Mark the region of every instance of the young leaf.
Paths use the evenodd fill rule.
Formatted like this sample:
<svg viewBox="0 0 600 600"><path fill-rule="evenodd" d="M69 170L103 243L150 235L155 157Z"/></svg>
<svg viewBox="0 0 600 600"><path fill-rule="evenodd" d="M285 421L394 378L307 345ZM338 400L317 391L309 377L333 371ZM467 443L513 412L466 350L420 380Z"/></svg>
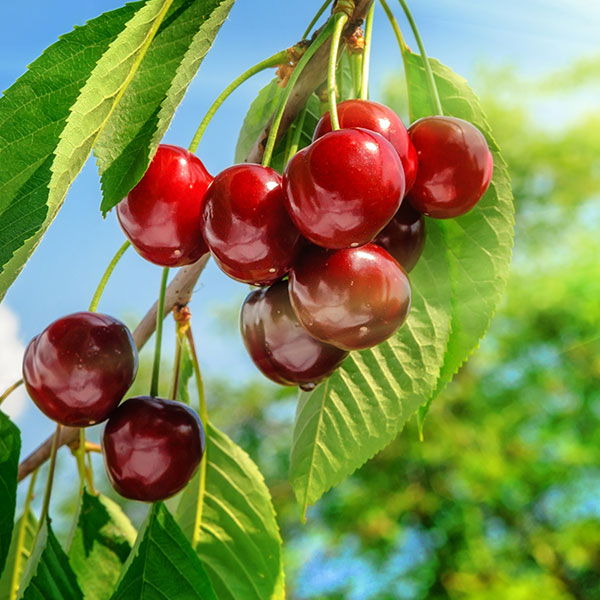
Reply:
<svg viewBox="0 0 600 600"><path fill-rule="evenodd" d="M5 568L0 579L0 598L7 600L17 600L21 580L26 563L33 550L37 528L37 521L32 511L29 508L16 522L13 533Z"/></svg>
<svg viewBox="0 0 600 600"><path fill-rule="evenodd" d="M478 346L490 323L507 282L514 238L514 210L510 179L506 163L502 157L478 98L465 80L437 60L430 60L445 115L466 119L477 126L486 137L494 158L494 173L490 188L474 209L462 217L439 222L445 233L447 254L450 263L452 295L452 330L438 388L438 392L445 386ZM412 120L434 114L428 91L421 57L407 50L404 55L405 67L408 85L410 115Z"/></svg>
<svg viewBox="0 0 600 600"><path fill-rule="evenodd" d="M95 144L94 150L102 180L103 199L101 208L105 212L115 206L139 180L147 168L149 161L168 126L191 81L208 51L235 0L173 0L164 20L136 73Z"/></svg>
<svg viewBox="0 0 600 600"><path fill-rule="evenodd" d="M236 148L234 162L240 163L244 161L257 141L264 128L274 114L281 97L282 89L278 84L278 80L274 79L262 89L249 108L240 131Z"/></svg>
<svg viewBox="0 0 600 600"><path fill-rule="evenodd" d="M66 556L53 532L49 521L47 519L43 524L36 541L33 553L29 560L23 582L23 594L20 600L84 600L75 575Z"/></svg>
<svg viewBox="0 0 600 600"><path fill-rule="evenodd" d="M443 233L437 224L428 222L426 247L421 259L411 275L412 291L412 307L408 320L393 337L373 349L352 353L337 372L311 393L302 393L297 410L291 452L290 477L295 493L304 513L309 505L317 501L324 492L341 481L393 440L398 433L419 407L435 390L443 361L450 330L450 310L449 266L444 252L438 252L444 245Z"/></svg>
<svg viewBox="0 0 600 600"><path fill-rule="evenodd" d="M206 487L203 494L197 481L192 481L183 493L178 511L178 520L188 535L199 540L197 550L211 579L219 600L281 600L285 597L284 589L281 540L269 492L257 467L247 454L229 438L209 424L207 428L208 461L206 475ZM197 517L198 501L203 502L201 523Z"/></svg>
<svg viewBox="0 0 600 600"><path fill-rule="evenodd" d="M142 529L139 533L136 544L125 566L117 588L110 600L171 600L177 598L189 600L218 600L214 592L200 560L181 531L179 527L163 503L156 503L152 507Z"/></svg>
<svg viewBox="0 0 600 600"><path fill-rule="evenodd" d="M4 413L0 412L0 573L2 572L9 552L14 521L16 501L18 463L21 444L20 433L18 429Z"/></svg>
<svg viewBox="0 0 600 600"><path fill-rule="evenodd" d="M136 538L136 533L128 518L116 503L102 495L92 495L84 490L79 518L69 553L70 563L79 581L86 600L106 600L110 597L119 578L122 568L130 553Z"/></svg>

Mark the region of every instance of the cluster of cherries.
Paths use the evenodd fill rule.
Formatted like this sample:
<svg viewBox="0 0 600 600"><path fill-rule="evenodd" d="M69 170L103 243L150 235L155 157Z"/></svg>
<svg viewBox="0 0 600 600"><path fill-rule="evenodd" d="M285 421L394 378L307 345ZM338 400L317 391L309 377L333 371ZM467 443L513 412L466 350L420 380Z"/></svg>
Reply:
<svg viewBox="0 0 600 600"><path fill-rule="evenodd" d="M177 146L161 145L141 181L116 208L123 231L141 256L158 266L177 267L192 264L209 251L224 272L239 281L261 287L248 295L240 312L243 340L256 366L270 379L284 385L298 385L307 391L334 371L350 352L383 343L404 322L410 309L411 289L407 275L421 255L425 238L424 217L452 218L470 211L487 189L494 165L485 138L470 122L441 116L423 118L407 129L390 108L367 100L351 100L338 104L340 129L332 131L329 113L320 118L312 143L291 158L282 177L270 167L253 164L237 164L212 177L196 156ZM147 501L163 499L181 491L198 467L205 449L203 425L195 412L177 401L147 396L130 398L121 403L137 372L137 351L130 332L119 320L99 313L82 312L58 319L32 340L26 350L23 367L24 381L33 400L46 415L65 426L86 427L108 419L103 436L103 452L108 475L115 489L125 497Z"/></svg>

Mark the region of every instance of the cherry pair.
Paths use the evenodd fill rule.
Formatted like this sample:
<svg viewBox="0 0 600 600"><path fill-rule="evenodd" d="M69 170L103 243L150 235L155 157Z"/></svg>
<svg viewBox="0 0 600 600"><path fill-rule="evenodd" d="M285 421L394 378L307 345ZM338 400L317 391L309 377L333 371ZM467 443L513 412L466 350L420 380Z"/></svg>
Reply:
<svg viewBox="0 0 600 600"><path fill-rule="evenodd" d="M153 501L169 497L184 487L195 471L204 453L204 434L202 424L196 413L181 403L160 398L133 397L118 405L135 379L138 361L137 350L128 328L118 320L100 313L80 312L63 317L52 323L29 343L23 359L23 377L27 390L36 404L48 417L65 426L86 427L108 420L103 437L103 451L108 475L115 489L124 497L146 501Z"/></svg>

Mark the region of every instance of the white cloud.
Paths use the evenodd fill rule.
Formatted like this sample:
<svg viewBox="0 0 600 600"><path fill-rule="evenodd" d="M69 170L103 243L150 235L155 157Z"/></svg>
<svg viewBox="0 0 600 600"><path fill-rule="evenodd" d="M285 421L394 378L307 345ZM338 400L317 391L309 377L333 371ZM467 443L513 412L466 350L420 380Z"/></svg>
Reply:
<svg viewBox="0 0 600 600"><path fill-rule="evenodd" d="M15 314L4 305L0 305L0 393L21 378L21 370L24 345L19 338L18 332L19 328L19 323ZM14 420L18 419L26 409L26 393L22 387L10 395L2 404L2 411L9 415Z"/></svg>

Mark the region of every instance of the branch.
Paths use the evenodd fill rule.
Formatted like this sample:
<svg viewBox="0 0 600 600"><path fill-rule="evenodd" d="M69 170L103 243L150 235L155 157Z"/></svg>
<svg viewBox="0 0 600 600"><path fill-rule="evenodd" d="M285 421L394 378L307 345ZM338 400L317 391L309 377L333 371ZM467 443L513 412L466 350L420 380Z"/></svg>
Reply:
<svg viewBox="0 0 600 600"><path fill-rule="evenodd" d="M278 139L284 134L314 91L326 78L329 49L330 44L327 42L317 51L300 76L286 108L279 131ZM208 254L193 265L181 269L167 289L165 305L165 316L177 305L183 306L189 303L195 286L208 260ZM20 481L46 461L50 455L52 437L50 437L19 464L18 480ZM155 303L140 322L133 334L137 346L140 350L151 336L155 328L157 307ZM344 38L349 37L362 22L373 0L357 0L354 12L344 32ZM245 162L260 162L269 132L269 123L248 155ZM72 443L78 439L78 428L63 427L58 446Z"/></svg>
<svg viewBox="0 0 600 600"><path fill-rule="evenodd" d="M165 301L165 317L176 306L186 305L190 300L195 286L208 261L209 255L207 254L194 264L183 268L179 271L167 289ZM47 460L50 455L52 440L52 435L20 463L18 473L18 482L23 479ZM141 349L152 335L156 324L157 303L155 302L133 332L133 337L137 347ZM59 446L67 445L77 441L79 437L79 428L63 427L59 441Z"/></svg>
<svg viewBox="0 0 600 600"><path fill-rule="evenodd" d="M326 42L315 54L302 72L286 106L277 137L278 141L282 137L293 122L314 91L326 79L330 42ZM350 37L361 24L374 0L357 0L354 12L345 29L343 39ZM272 122L269 122L263 131L246 159L246 162L260 163L264 151L270 128Z"/></svg>

